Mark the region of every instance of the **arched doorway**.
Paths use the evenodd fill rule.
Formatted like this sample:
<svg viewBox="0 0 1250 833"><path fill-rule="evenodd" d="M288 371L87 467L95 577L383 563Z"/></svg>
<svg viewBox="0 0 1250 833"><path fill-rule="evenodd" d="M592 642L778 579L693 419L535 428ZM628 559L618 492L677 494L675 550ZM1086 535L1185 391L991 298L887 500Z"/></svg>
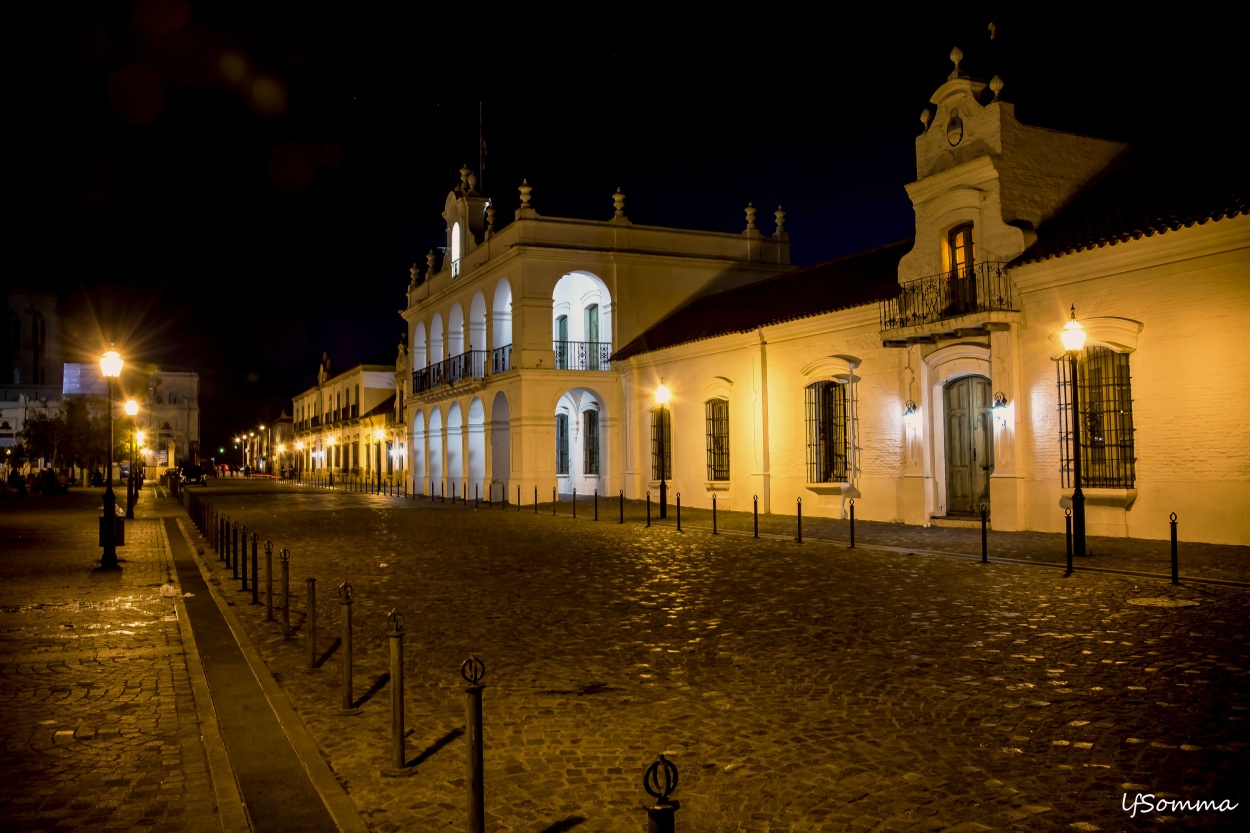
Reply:
<svg viewBox="0 0 1250 833"><path fill-rule="evenodd" d="M946 489L948 515L977 515L981 505L990 506L990 476L993 470L992 397L990 380L983 376L971 375L955 378L944 385Z"/></svg>

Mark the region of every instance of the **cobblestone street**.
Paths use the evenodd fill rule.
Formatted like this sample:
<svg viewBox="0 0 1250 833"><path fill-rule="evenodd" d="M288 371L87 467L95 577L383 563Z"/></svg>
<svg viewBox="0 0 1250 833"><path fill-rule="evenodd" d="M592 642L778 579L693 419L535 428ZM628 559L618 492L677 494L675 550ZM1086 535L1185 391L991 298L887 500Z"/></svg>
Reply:
<svg viewBox="0 0 1250 833"><path fill-rule="evenodd" d="M472 653L484 660L485 789L488 830L645 830L643 771L661 752L680 768L678 829L684 831L1152 830L1167 817L1181 829L1244 830L1250 758L1246 654L1250 595L1241 587L1051 569L963 558L858 549L816 538L712 534L706 518L678 533L672 517L647 529L635 516L617 524L616 501L603 501L597 523L583 505L573 520L567 503L538 512L220 480L193 494L260 536L262 579L265 540L290 550L291 640L257 606L204 538L196 539L211 581L228 601L365 819L378 832L465 828L464 684L458 669ZM393 608L403 615L408 778L383 777L392 740L386 616ZM339 583L353 586L354 692L360 714L342 716ZM1138 794L1239 806L1222 812L1124 810ZM317 670L308 670L306 578L316 578ZM736 515L720 528L749 528L750 515ZM1153 552L1161 542L1125 542Z"/></svg>

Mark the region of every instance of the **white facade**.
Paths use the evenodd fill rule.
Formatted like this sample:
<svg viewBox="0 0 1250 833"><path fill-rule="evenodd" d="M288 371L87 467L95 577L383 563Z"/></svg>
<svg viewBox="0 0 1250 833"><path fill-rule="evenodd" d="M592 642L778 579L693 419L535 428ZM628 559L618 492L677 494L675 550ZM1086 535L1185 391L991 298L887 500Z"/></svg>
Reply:
<svg viewBox="0 0 1250 833"><path fill-rule="evenodd" d="M396 373L394 365L358 365L343 373L332 376L325 356L318 375L318 385L296 396L293 401L292 449L283 449L295 471L340 477L376 477L380 472L387 483L403 469L404 428L397 422L395 409Z"/></svg>

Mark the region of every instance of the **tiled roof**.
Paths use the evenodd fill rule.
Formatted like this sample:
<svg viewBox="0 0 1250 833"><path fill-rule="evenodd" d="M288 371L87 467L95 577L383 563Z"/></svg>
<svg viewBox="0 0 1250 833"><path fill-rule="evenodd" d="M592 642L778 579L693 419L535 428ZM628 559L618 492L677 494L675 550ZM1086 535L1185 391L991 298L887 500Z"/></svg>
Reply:
<svg viewBox="0 0 1250 833"><path fill-rule="evenodd" d="M876 302L897 292L899 261L913 246L912 240L909 239L797 270L758 282L713 294L698 297L649 329L614 354L611 359L619 360L673 346L734 333L749 332L758 328Z"/></svg>
<svg viewBox="0 0 1250 833"><path fill-rule="evenodd" d="M1206 169L1164 170L1147 166L1139 166L1109 175L1084 192L1038 229L1038 240L1015 261L1013 265L1035 262L1149 236L1250 212L1250 195L1245 168Z"/></svg>

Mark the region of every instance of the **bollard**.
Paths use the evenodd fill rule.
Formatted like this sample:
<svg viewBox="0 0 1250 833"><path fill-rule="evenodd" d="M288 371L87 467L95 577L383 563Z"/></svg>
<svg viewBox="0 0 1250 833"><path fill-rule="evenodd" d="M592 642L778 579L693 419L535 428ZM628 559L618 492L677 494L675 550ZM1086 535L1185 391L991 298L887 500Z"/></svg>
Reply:
<svg viewBox="0 0 1250 833"><path fill-rule="evenodd" d="M717 498L714 493L712 496L712 516L713 534L717 534Z"/></svg>
<svg viewBox="0 0 1250 833"><path fill-rule="evenodd" d="M354 707L352 693L353 654L352 633L352 601L353 589L349 582L344 581L339 585L338 592L340 601L341 619L341 644L343 660L343 695L340 713L346 715L360 714L360 710Z"/></svg>
<svg viewBox="0 0 1250 833"><path fill-rule="evenodd" d="M238 567L239 531L239 526L238 522L234 522L232 530L232 548L231 564L233 572L233 578L237 580L239 578Z"/></svg>
<svg viewBox="0 0 1250 833"><path fill-rule="evenodd" d="M676 492L676 529L678 532L682 532L681 523L681 496L680 492Z"/></svg>
<svg viewBox="0 0 1250 833"><path fill-rule="evenodd" d="M439 503L445 503L444 482L440 479L439 486Z"/></svg>
<svg viewBox="0 0 1250 833"><path fill-rule="evenodd" d="M575 520L576 516L576 510L577 508L576 499L577 495L575 487L572 491L572 516Z"/></svg>
<svg viewBox="0 0 1250 833"><path fill-rule="evenodd" d="M802 543L802 519L801 508L802 502L801 497L796 498L796 543Z"/></svg>
<svg viewBox="0 0 1250 833"><path fill-rule="evenodd" d="M648 833L675 833L675 814L681 803L668 797L676 787L678 782L678 769L660 753L644 774L644 788L649 795L656 799L656 803L646 808L648 819Z"/></svg>
<svg viewBox="0 0 1250 833"><path fill-rule="evenodd" d="M480 494L480 484L475 482L475 508L477 508L479 504Z"/></svg>
<svg viewBox="0 0 1250 833"><path fill-rule="evenodd" d="M306 579L307 595L307 620L308 626L306 634L306 644L309 672L317 669L316 655L316 595L315 591L316 579L310 576Z"/></svg>
<svg viewBox="0 0 1250 833"><path fill-rule="evenodd" d="M1073 561L1072 519L1071 508L1066 508L1065 513L1066 560L1067 566L1067 574L1070 575L1074 572Z"/></svg>
<svg viewBox="0 0 1250 833"><path fill-rule="evenodd" d="M981 525L981 536L982 552L981 563L988 563L987 525L987 507L984 503L980 505Z"/></svg>
<svg viewBox="0 0 1250 833"><path fill-rule="evenodd" d="M467 505L467 482L462 484L462 504Z"/></svg>
<svg viewBox="0 0 1250 833"><path fill-rule="evenodd" d="M465 714L467 751L466 758L466 770L468 823L467 830L471 833L485 833L484 810L482 711L482 693L484 686L479 683L485 672L484 663L475 655L462 662L461 675L469 685L466 689Z"/></svg>
<svg viewBox="0 0 1250 833"><path fill-rule="evenodd" d="M557 487L553 487L553 516L557 515L556 514L557 504Z"/></svg>
<svg viewBox="0 0 1250 833"><path fill-rule="evenodd" d="M624 523L623 505L624 498L623 497L623 489L619 491L618 501L619 511L619 523L622 524Z"/></svg>
<svg viewBox="0 0 1250 833"><path fill-rule="evenodd" d="M283 601L282 605L283 613L282 619L283 631L283 640L288 642L290 635L290 620L289 616L290 606L289 567L290 553L289 549L283 548L279 555L281 564Z"/></svg>
<svg viewBox="0 0 1250 833"><path fill-rule="evenodd" d="M252 584L252 598L251 603L255 605L259 604L259 584L258 561L258 555L259 535L253 532L252 539L252 553L251 562Z"/></svg>
<svg viewBox="0 0 1250 833"><path fill-rule="evenodd" d="M242 542L242 549L240 571L241 583L240 592L248 592L248 543L249 535L246 525L243 529Z"/></svg>
<svg viewBox="0 0 1250 833"><path fill-rule="evenodd" d="M272 598L273 586L272 563L273 541L267 540L265 545L266 561L266 622L273 622L273 602Z"/></svg>
<svg viewBox="0 0 1250 833"><path fill-rule="evenodd" d="M1177 531L1177 523L1178 517L1176 513L1170 513L1171 562L1172 583L1175 585L1179 584L1179 573Z"/></svg>
<svg viewBox="0 0 1250 833"><path fill-rule="evenodd" d="M594 520L598 522L598 492L596 488L594 491Z"/></svg>
<svg viewBox="0 0 1250 833"><path fill-rule="evenodd" d="M646 493L646 526L649 528L651 525L651 502L649 489Z"/></svg>
<svg viewBox="0 0 1250 833"><path fill-rule="evenodd" d="M758 538L758 496L753 494L753 537Z"/></svg>
<svg viewBox="0 0 1250 833"><path fill-rule="evenodd" d="M537 485L534 488L534 513L537 514L538 512L538 494Z"/></svg>
<svg viewBox="0 0 1250 833"><path fill-rule="evenodd" d="M853 549L855 545L855 516L854 501L852 498L849 502L849 548Z"/></svg>
<svg viewBox="0 0 1250 833"><path fill-rule="evenodd" d="M390 640L390 677L392 716L392 737L390 767L382 770L382 775L389 777L407 776L415 773L415 768L407 768L404 749L404 694L402 648L403 634L403 616L393 609L387 618L388 626L387 634Z"/></svg>

